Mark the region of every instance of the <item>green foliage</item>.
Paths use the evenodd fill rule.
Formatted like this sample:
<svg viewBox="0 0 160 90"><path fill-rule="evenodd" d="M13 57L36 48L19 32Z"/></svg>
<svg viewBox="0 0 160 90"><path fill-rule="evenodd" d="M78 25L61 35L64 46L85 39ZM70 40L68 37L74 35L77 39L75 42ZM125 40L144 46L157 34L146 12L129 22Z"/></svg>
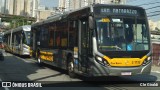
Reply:
<svg viewBox="0 0 160 90"><path fill-rule="evenodd" d="M34 22L37 20L35 18L31 17L18 16L14 15L7 15L3 17L2 18L2 22L9 22L10 24L10 26L8 26L7 25L6 30L13 28L14 28L25 25L31 25L33 21Z"/></svg>

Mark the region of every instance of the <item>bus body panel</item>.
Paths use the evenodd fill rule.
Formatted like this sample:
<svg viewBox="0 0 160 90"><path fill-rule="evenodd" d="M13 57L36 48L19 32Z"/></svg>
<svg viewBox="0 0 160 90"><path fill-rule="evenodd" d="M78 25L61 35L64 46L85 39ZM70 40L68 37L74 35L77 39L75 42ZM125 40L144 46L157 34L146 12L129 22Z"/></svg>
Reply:
<svg viewBox="0 0 160 90"><path fill-rule="evenodd" d="M67 70L67 64L66 66L67 61L67 57L69 54L73 54L73 52L68 50L64 50L54 49L50 50L46 49L40 49L40 57L43 63L45 63L53 66L62 68L63 69Z"/></svg>

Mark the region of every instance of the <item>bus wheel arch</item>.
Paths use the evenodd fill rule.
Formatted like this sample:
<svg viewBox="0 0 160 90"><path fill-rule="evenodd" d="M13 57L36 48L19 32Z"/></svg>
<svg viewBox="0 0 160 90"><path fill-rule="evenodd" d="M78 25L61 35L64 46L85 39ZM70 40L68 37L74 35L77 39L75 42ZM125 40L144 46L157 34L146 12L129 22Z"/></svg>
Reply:
<svg viewBox="0 0 160 90"><path fill-rule="evenodd" d="M67 68L68 74L71 78L75 78L76 76L75 72L74 71L74 60L72 59L74 59L72 54L70 52L67 56Z"/></svg>

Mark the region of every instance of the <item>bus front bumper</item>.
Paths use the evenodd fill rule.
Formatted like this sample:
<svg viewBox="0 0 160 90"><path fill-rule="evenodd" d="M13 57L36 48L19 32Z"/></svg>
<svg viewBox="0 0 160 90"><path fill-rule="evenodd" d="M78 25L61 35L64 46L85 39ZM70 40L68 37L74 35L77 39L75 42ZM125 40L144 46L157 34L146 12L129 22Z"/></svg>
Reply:
<svg viewBox="0 0 160 90"><path fill-rule="evenodd" d="M151 68L152 62L151 62L148 64L144 66L134 67L109 67L103 66L100 64L96 62L95 61L94 65L93 65L90 67L89 76L117 76L130 75L145 74L150 74L151 70Z"/></svg>

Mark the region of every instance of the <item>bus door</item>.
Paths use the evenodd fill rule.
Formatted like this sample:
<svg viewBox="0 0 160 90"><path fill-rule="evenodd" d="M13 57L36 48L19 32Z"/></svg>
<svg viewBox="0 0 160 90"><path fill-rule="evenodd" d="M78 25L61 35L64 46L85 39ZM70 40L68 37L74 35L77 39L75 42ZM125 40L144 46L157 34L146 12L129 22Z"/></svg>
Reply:
<svg viewBox="0 0 160 90"><path fill-rule="evenodd" d="M33 52L33 57L37 58L37 54L36 56L37 52L37 48L38 48L40 44L39 39L40 32L37 28L33 28L33 32L32 30L33 35L32 38L33 36L32 47L33 45L32 49L34 53Z"/></svg>
<svg viewBox="0 0 160 90"><path fill-rule="evenodd" d="M35 52L36 48L36 31L33 31L33 41L32 45L33 47L32 48L33 52ZM33 53L32 53L34 57L35 57L35 53Z"/></svg>
<svg viewBox="0 0 160 90"><path fill-rule="evenodd" d="M89 40L89 34L88 29L89 31L88 26L88 19L86 18L82 18L84 19L80 19L79 22L78 27L79 25L78 29L79 28L78 32L79 30L79 41L78 39L79 43L78 41L79 45L78 43L79 47L78 45L79 49L79 70L83 71L81 72L86 72L87 68L88 59L88 55L89 43L88 38Z"/></svg>

